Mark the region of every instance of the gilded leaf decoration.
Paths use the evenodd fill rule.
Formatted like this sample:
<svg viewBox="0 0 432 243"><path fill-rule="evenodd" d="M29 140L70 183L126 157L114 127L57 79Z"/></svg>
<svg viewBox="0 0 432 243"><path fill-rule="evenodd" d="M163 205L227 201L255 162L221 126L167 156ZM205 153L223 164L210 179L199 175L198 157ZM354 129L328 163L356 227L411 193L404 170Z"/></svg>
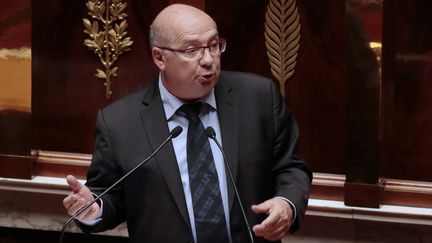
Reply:
<svg viewBox="0 0 432 243"><path fill-rule="evenodd" d="M129 51L133 43L130 37L127 37L127 29L128 25L126 20L127 14L124 12L128 6L125 0L108 0L104 1L100 0L89 0L86 4L88 10L88 14L91 18L89 19L83 18L84 32L88 34L90 38L84 40L84 45L95 54L97 54L103 66L103 70L98 68L97 67L95 77L105 80L105 91L106 99L110 99L112 92L111 87L112 81L111 77L116 77L118 74L118 67L113 66L119 56L125 52Z"/></svg>
<svg viewBox="0 0 432 243"><path fill-rule="evenodd" d="M294 74L297 56L300 45L300 27L299 16L295 2L295 0L270 0L270 1L267 7L265 26L265 41L272 74L279 81L282 94L285 92L285 82Z"/></svg>

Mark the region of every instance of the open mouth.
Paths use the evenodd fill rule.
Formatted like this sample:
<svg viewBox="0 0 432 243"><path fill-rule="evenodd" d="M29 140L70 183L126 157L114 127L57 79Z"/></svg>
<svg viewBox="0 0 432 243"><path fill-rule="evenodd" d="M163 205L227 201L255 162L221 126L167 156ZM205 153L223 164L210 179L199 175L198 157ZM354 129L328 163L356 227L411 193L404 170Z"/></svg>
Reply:
<svg viewBox="0 0 432 243"><path fill-rule="evenodd" d="M212 74L204 74L206 75L201 75L200 78L206 80L207 81L213 78L214 75Z"/></svg>

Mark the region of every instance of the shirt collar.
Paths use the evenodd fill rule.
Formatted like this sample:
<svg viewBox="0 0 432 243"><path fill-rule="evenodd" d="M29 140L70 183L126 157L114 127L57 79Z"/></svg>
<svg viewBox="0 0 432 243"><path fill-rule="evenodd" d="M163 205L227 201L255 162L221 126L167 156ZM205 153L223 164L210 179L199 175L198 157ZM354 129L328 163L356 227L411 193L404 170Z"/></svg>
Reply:
<svg viewBox="0 0 432 243"><path fill-rule="evenodd" d="M158 84L161 97L165 112L165 113L167 120L170 120L175 113L185 102L182 101L173 95L167 90L163 84L162 80L162 76L160 72L159 77ZM198 101L208 104L211 109L213 110L217 110L216 101L214 91L214 87L208 94L200 98Z"/></svg>

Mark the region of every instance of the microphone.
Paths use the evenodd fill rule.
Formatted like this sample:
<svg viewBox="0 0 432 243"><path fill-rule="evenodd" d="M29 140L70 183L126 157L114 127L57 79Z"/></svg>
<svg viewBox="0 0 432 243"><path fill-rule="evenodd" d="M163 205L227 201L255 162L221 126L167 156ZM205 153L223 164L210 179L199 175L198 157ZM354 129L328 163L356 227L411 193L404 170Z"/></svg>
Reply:
<svg viewBox="0 0 432 243"><path fill-rule="evenodd" d="M59 236L58 243L62 243L63 241L63 237L66 229L69 224L80 215L94 203L111 190L126 178L137 169L146 163L158 153L160 149L161 149L172 139L177 137L183 130L180 126L176 126L170 133L169 135L163 143L149 156L138 164L132 169L127 173L119 179L108 188L95 198L89 203L76 212L73 216L70 217L68 221L64 224Z"/></svg>
<svg viewBox="0 0 432 243"><path fill-rule="evenodd" d="M232 183L235 194L240 206L241 212L245 222L248 232L250 240L251 243L254 243L254 240L251 228L246 216L245 210L244 210L242 201L241 200L240 196L231 171L231 166L229 161L222 147L216 138L216 134L214 130L211 126L208 126L205 131L208 137L212 139L216 144L222 154L224 159L225 165L227 169L229 177Z"/></svg>

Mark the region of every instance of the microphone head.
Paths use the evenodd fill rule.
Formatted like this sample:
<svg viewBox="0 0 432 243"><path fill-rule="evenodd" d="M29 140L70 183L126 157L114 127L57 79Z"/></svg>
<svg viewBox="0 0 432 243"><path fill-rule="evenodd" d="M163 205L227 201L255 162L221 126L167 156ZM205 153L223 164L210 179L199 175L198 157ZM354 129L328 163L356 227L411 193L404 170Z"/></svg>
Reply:
<svg viewBox="0 0 432 243"><path fill-rule="evenodd" d="M206 131L207 136L212 139L214 139L216 136L214 129L210 126L208 127L207 127L205 131Z"/></svg>
<svg viewBox="0 0 432 243"><path fill-rule="evenodd" d="M170 133L170 135L173 137L171 138L176 138L183 130L181 126L176 126Z"/></svg>

